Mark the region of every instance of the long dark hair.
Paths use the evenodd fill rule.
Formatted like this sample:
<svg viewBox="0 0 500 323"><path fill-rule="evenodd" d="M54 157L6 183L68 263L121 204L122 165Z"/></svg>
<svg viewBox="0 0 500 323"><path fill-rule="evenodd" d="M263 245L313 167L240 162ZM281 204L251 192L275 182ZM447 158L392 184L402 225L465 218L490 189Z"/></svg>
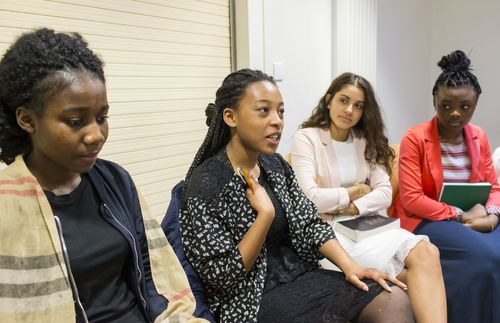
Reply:
<svg viewBox="0 0 500 323"><path fill-rule="evenodd" d="M391 165L395 157L395 151L388 145L388 140L384 132L385 128L381 114L381 110L376 98L372 87L366 79L353 73L344 73L333 80L329 88L319 101L318 105L314 109L311 115L306 121L301 124L300 128L318 127L326 130L330 128L332 122L330 115L329 107L336 93L346 86L351 85L360 88L364 93L365 100L363 113L361 119L353 128L355 135L366 139L365 160L378 164L384 167L390 176L392 172Z"/></svg>
<svg viewBox="0 0 500 323"><path fill-rule="evenodd" d="M475 90L478 97L482 92L481 88L475 75L471 71L472 69L470 60L462 50L456 50L441 58L437 65L442 69L442 73L438 77L432 90L433 97L439 88L440 87L455 87L471 85Z"/></svg>
<svg viewBox="0 0 500 323"><path fill-rule="evenodd" d="M18 107L23 106L34 111L39 116L43 116L45 101L68 85L68 78L57 74L62 71L72 74L84 72L105 82L102 61L89 49L85 40L77 33L68 34L62 33L56 33L52 30L44 28L24 34L11 45L0 62L0 160L8 164L14 161L15 157L20 154L26 154L31 151L32 145L29 135L17 124L16 111Z"/></svg>
<svg viewBox="0 0 500 323"><path fill-rule="evenodd" d="M229 128L223 120L223 112L225 108L237 109L241 100L245 93L248 86L253 83L261 81L268 81L276 84L272 77L258 70L242 69L228 75L224 80L222 84L216 93L216 97L215 104L211 103L207 106L205 113L207 118L206 123L209 128L205 138L192 163L186 176L186 182L190 178L195 169L204 161L215 154L230 141L230 133Z"/></svg>

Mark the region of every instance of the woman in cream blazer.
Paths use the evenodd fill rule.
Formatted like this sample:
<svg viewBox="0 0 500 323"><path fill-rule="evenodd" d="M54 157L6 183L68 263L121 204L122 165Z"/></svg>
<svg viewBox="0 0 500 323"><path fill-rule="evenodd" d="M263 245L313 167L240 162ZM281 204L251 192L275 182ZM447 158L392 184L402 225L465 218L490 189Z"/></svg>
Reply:
<svg viewBox="0 0 500 323"><path fill-rule="evenodd" d="M294 137L291 154L291 163L294 170L300 187L316 206L322 218L328 222L334 229L336 237L340 243L351 256L363 265L373 267L407 281L409 294L417 322L446 322L446 299L437 248L428 242L427 236L417 236L403 229L389 230L357 242L351 240L336 230L336 225L339 221L353 218L360 215L371 215L385 210L391 203L392 193L389 174L394 153L388 146L380 111L370 84L363 77L350 73L344 73L334 80L314 111ZM325 269L340 270L332 263L324 259L319 262Z"/></svg>
<svg viewBox="0 0 500 323"><path fill-rule="evenodd" d="M330 131L319 128L305 128L298 131L294 139L292 149L292 162L299 184L306 194L315 204L325 220L333 220L333 215L349 206L350 202L348 190L341 185L341 175L339 171L339 161L333 147ZM356 154L356 183L363 183L368 182L373 191L353 201L359 211L359 215L365 215L378 212L390 206L392 197L392 192L389 175L385 169L380 165L366 161L364 156L366 141L363 137L357 137L352 130L349 134Z"/></svg>

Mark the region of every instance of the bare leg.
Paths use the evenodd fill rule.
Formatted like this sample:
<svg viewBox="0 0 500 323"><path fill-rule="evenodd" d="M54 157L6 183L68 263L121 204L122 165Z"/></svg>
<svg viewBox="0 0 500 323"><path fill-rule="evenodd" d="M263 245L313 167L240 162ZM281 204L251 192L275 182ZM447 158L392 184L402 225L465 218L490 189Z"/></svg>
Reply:
<svg viewBox="0 0 500 323"><path fill-rule="evenodd" d="M407 270L406 274L409 298L410 298L414 314L417 322L422 323L433 322L431 323L447 322L447 315L446 296L444 283L442 275L438 249L433 245L425 241L421 241L413 248L405 259L405 263Z"/></svg>
<svg viewBox="0 0 500 323"><path fill-rule="evenodd" d="M408 272L406 268L402 268L404 269L398 274L397 279L401 281L406 284L407 284L407 272Z"/></svg>
<svg viewBox="0 0 500 323"><path fill-rule="evenodd" d="M412 314L410 302L405 292L398 287L392 287L392 294L384 291L372 300L355 319L353 322L360 323L408 323L415 322Z"/></svg>

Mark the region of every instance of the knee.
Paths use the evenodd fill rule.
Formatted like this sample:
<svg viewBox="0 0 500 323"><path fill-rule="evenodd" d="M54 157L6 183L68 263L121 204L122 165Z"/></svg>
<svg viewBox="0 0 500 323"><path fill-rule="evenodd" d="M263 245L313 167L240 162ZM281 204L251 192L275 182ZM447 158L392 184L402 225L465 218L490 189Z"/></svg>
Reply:
<svg viewBox="0 0 500 323"><path fill-rule="evenodd" d="M469 249L463 263L467 268L467 272L474 277L486 275L490 275L492 273L498 271L498 267L500 264L500 252L494 249L482 244L481 248L478 247Z"/></svg>
<svg viewBox="0 0 500 323"><path fill-rule="evenodd" d="M420 250L424 255L426 257L430 257L434 259L439 259L440 255L439 250L435 245L429 242L425 241L421 241L418 245L418 246Z"/></svg>
<svg viewBox="0 0 500 323"><path fill-rule="evenodd" d="M497 271L500 263L500 253L490 248L483 248L479 250L474 250L474 256L470 257L471 258L469 270L474 271L478 274L485 274Z"/></svg>
<svg viewBox="0 0 500 323"><path fill-rule="evenodd" d="M438 249L434 244L424 241L420 241L414 248L409 255L407 262L413 262L418 265L429 264L440 265L440 253Z"/></svg>

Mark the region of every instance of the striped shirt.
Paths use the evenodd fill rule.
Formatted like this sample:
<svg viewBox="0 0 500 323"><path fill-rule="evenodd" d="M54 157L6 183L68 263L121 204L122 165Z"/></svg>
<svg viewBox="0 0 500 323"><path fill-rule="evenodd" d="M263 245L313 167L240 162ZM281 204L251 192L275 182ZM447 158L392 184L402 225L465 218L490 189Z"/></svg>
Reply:
<svg viewBox="0 0 500 323"><path fill-rule="evenodd" d="M468 182L471 172L471 164L470 159L468 155L466 145L464 141L458 144L452 144L442 141L440 142L441 154L441 160L442 164L444 181L447 182Z"/></svg>

